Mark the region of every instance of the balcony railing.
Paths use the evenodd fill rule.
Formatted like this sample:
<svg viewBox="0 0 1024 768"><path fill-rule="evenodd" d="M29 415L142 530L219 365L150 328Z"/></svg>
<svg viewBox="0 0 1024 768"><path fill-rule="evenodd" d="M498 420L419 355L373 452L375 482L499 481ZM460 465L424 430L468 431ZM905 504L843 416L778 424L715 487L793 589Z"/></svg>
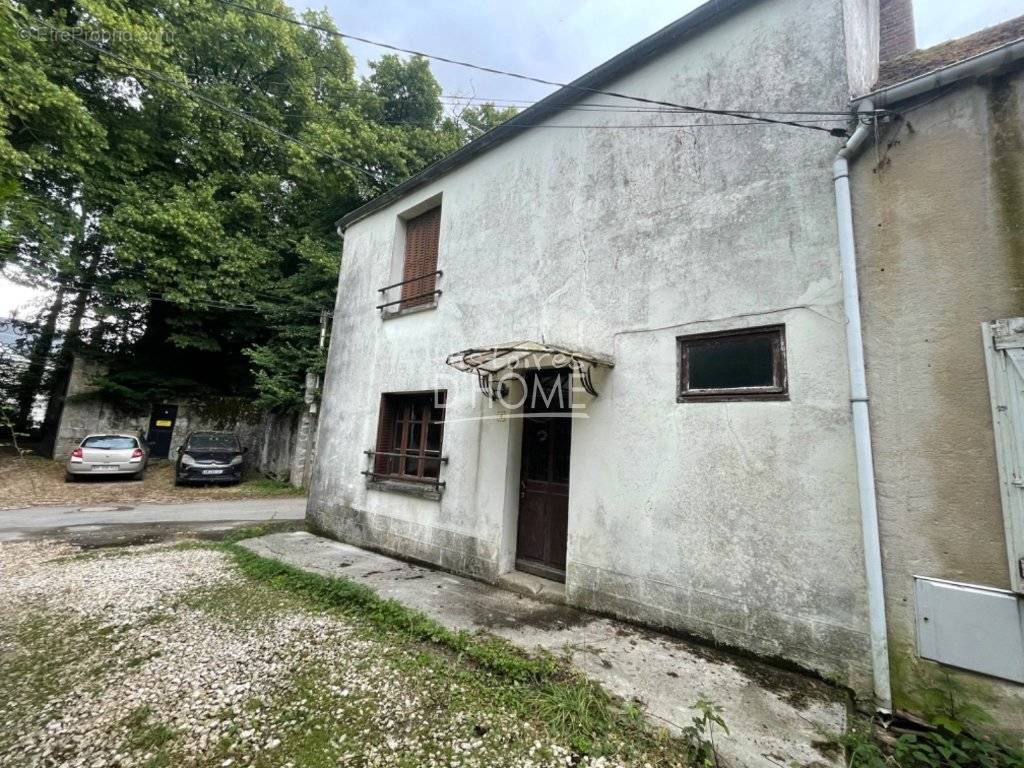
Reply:
<svg viewBox="0 0 1024 768"><path fill-rule="evenodd" d="M403 297L393 301L388 301L376 306L376 310L384 310L389 307L402 304L401 309L424 305L416 301L430 297L435 298L442 294L442 290L434 288L434 290L422 292L411 296ZM387 291L430 278L438 279L444 274L441 269L430 273L418 276L380 288L377 292L387 299Z"/></svg>

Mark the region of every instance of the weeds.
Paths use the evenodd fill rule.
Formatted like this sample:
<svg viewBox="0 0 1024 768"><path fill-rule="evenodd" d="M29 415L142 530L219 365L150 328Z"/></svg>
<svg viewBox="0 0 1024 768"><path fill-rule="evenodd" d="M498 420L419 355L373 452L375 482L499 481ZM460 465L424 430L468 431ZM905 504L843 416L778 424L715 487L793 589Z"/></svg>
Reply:
<svg viewBox="0 0 1024 768"><path fill-rule="evenodd" d="M874 737L870 727L852 728L837 741L846 749L850 768L1024 768L1024 752L982 732L982 727L992 719L985 710L969 700L956 680L947 674L941 681L917 692L927 715L927 725L919 731L907 732L885 742Z"/></svg>
<svg viewBox="0 0 1024 768"><path fill-rule="evenodd" d="M701 695L691 707L697 711L690 724L682 729L681 738L685 744L690 764L694 768L715 768L719 765L717 753L714 742L714 730L716 726L727 736L729 731L723 716L723 708L714 704L712 701Z"/></svg>

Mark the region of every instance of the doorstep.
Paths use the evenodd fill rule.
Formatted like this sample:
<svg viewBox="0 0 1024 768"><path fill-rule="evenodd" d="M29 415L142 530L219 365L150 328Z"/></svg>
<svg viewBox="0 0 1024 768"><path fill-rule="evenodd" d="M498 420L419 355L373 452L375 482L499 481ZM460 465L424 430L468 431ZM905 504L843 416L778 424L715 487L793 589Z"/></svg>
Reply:
<svg viewBox="0 0 1024 768"><path fill-rule="evenodd" d="M250 551L311 572L364 584L382 596L421 612L450 629L489 633L503 638L526 651L544 650L570 659L572 664L615 696L640 703L652 724L676 732L695 714L690 706L702 694L722 706L731 735L716 734L716 746L728 768L775 768L792 765L843 768L842 755L818 749L826 734L843 733L847 723L847 698L843 692L816 679L729 654L625 622L605 618L453 574L413 564L305 532L272 534L239 542ZM529 582L516 572L512 580L521 587Z"/></svg>
<svg viewBox="0 0 1024 768"><path fill-rule="evenodd" d="M566 605L566 592L565 583L551 580L538 576L520 571L511 571L498 577L497 585L504 589L543 601L560 605Z"/></svg>

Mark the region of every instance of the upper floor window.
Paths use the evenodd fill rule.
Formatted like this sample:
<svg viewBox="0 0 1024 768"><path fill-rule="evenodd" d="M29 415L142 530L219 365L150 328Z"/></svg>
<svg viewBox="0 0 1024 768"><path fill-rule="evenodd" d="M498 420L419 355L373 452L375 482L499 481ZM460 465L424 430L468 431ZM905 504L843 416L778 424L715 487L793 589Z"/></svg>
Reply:
<svg viewBox="0 0 1024 768"><path fill-rule="evenodd" d="M679 378L677 401L699 400L788 399L788 387L784 325L773 326L677 337Z"/></svg>
<svg viewBox="0 0 1024 768"><path fill-rule="evenodd" d="M437 206L406 221L400 310L436 303L437 264L441 211L441 207Z"/></svg>

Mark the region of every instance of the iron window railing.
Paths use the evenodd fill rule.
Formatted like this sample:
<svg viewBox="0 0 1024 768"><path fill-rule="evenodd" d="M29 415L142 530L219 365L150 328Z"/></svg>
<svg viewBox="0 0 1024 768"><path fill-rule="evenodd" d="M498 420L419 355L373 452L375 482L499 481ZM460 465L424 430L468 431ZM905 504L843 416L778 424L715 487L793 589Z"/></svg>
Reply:
<svg viewBox="0 0 1024 768"><path fill-rule="evenodd" d="M448 463L449 459L435 451L428 451L424 454L419 452L400 452L367 450L363 452L371 459L371 469L362 471L362 474L372 480L407 482L430 486L439 491L446 486L446 482L440 479L440 465ZM438 472L436 477L410 475L392 469L396 458L400 460L400 468L407 460L438 463ZM382 472L375 469L377 457L386 457L387 470Z"/></svg>
<svg viewBox="0 0 1024 768"><path fill-rule="evenodd" d="M376 306L376 310L382 310L395 305L410 305L417 306L414 302L428 297L432 297L436 298L442 294L442 289L436 289L410 296L406 296L393 301L389 301ZM378 293L386 298L387 291L413 283L431 278L439 278L444 275L442 270L436 270L436 271L404 280L378 289Z"/></svg>

